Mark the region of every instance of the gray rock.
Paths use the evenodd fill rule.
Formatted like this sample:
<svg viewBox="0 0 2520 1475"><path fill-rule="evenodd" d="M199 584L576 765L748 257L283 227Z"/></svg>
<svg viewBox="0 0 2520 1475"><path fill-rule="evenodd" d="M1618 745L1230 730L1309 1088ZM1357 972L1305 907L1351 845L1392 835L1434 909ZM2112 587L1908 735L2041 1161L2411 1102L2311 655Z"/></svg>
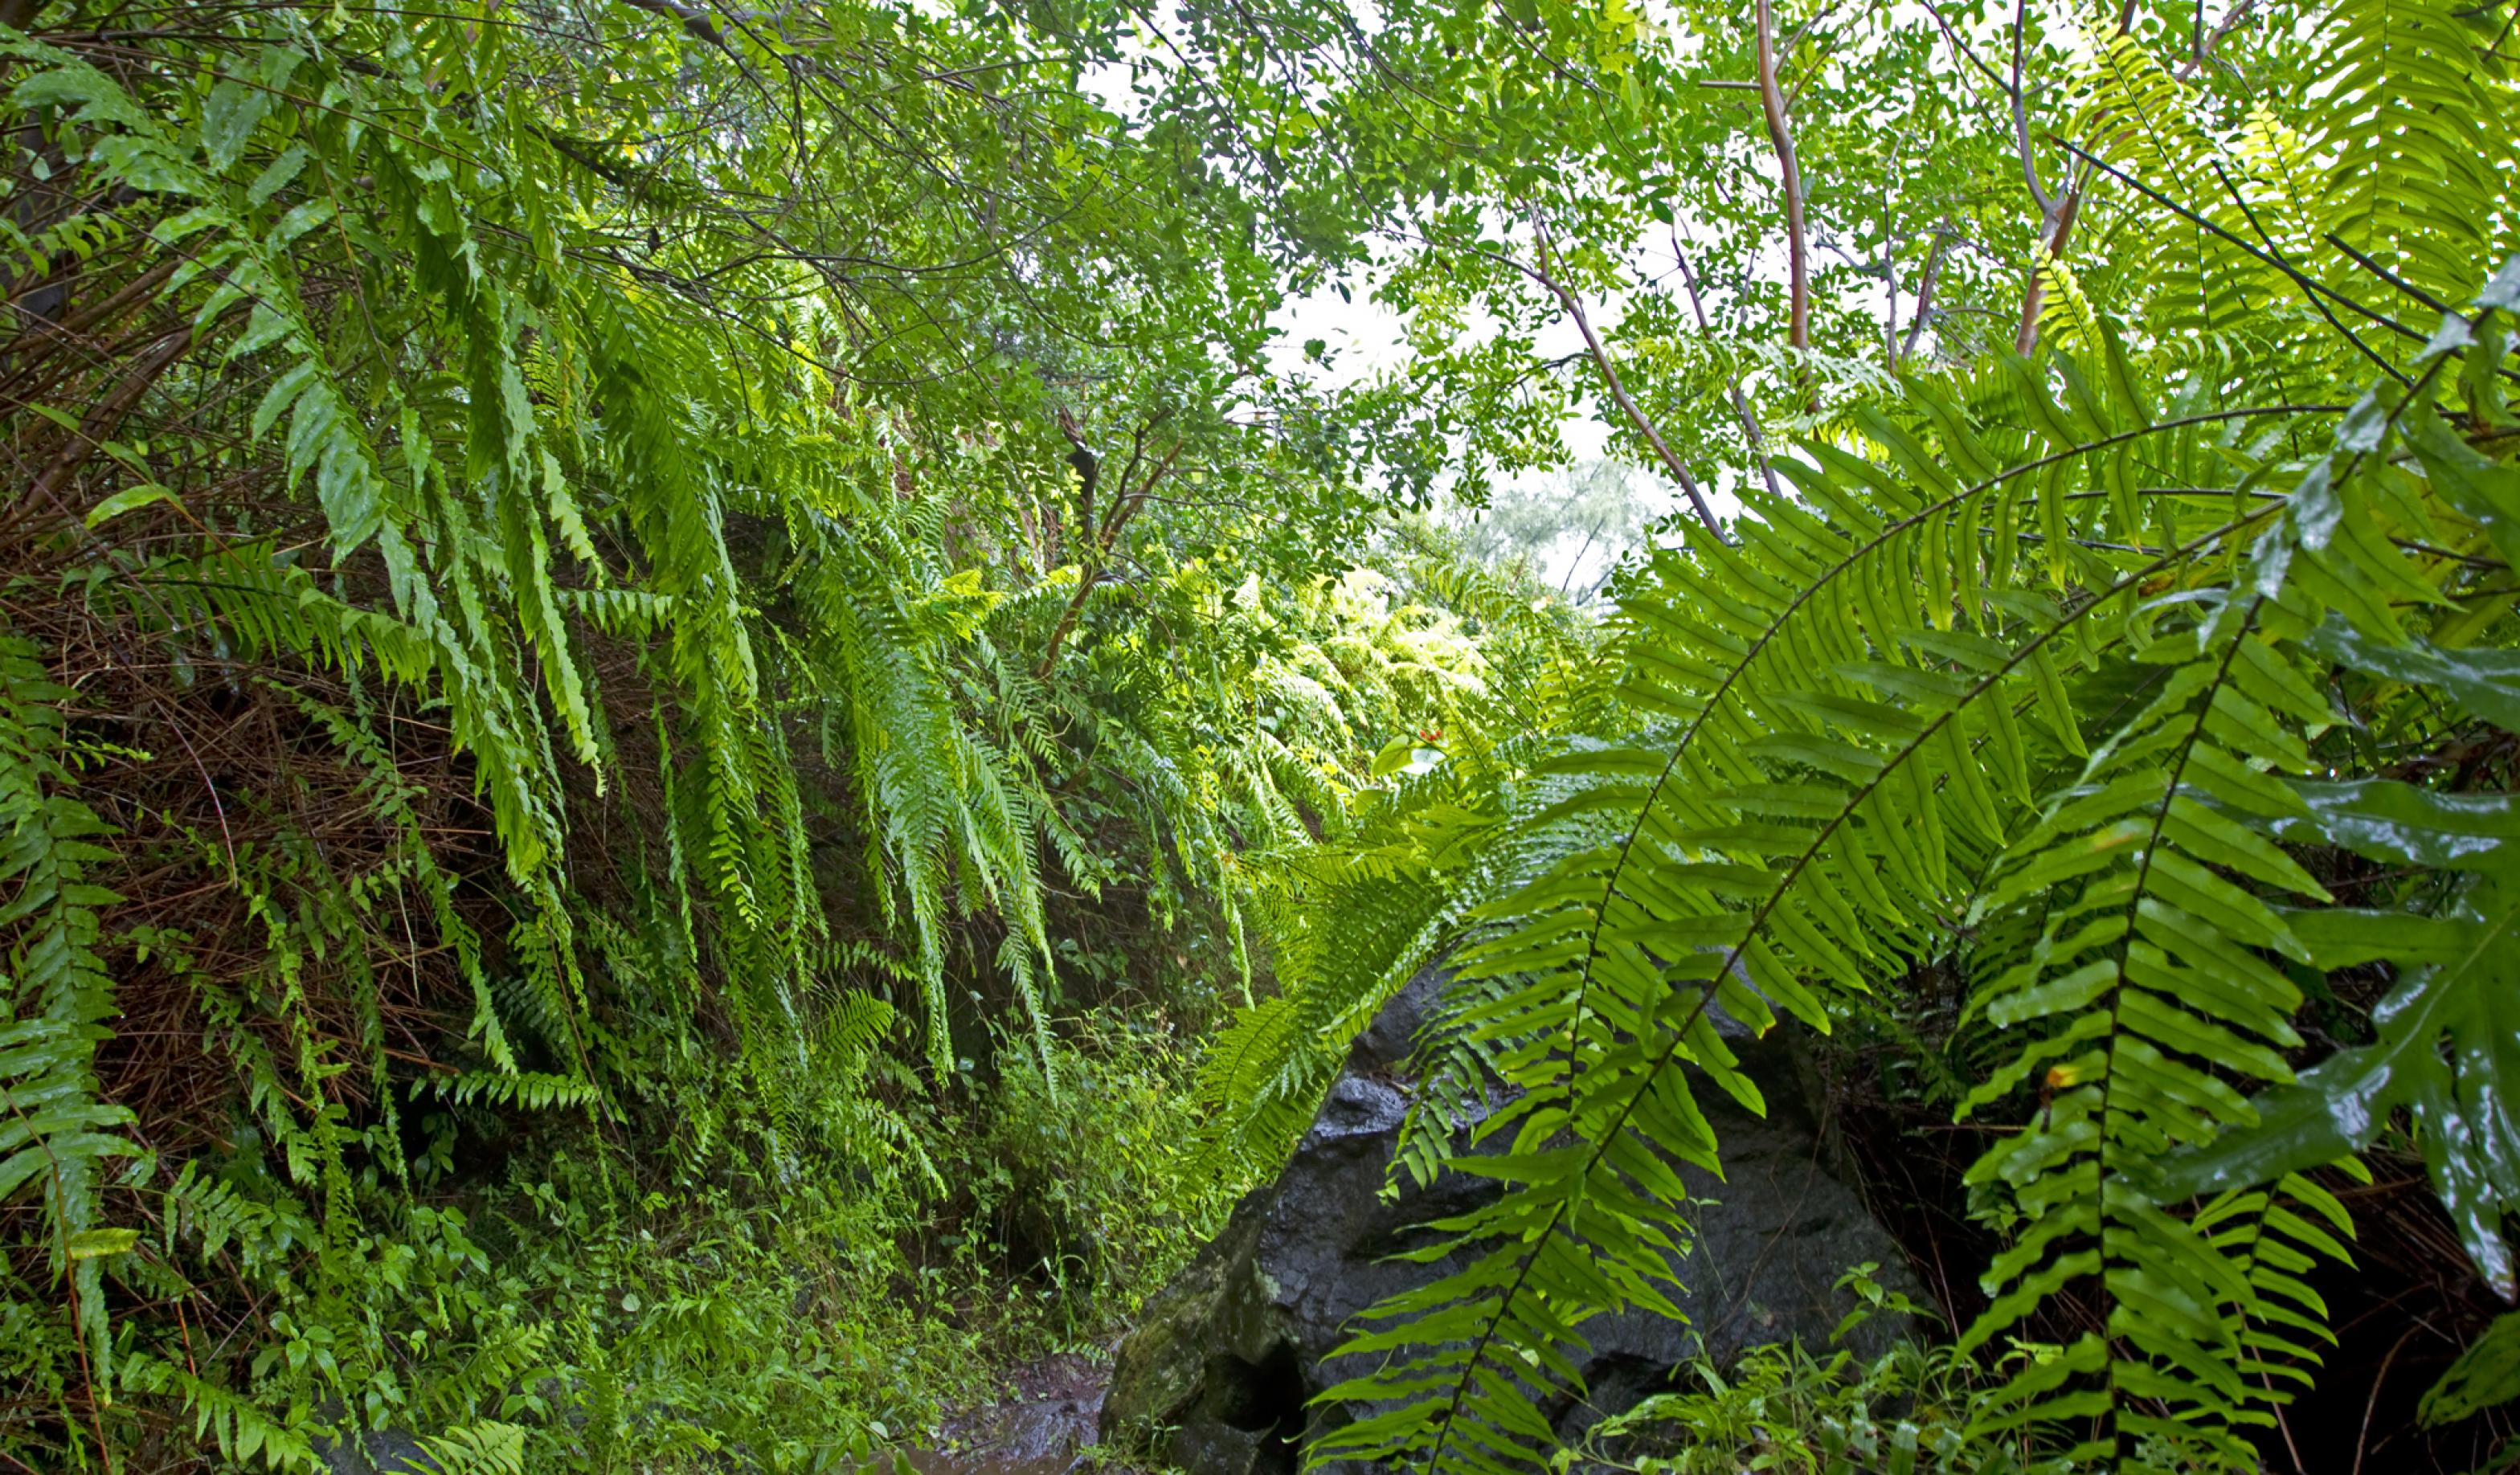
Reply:
<svg viewBox="0 0 2520 1475"><path fill-rule="evenodd" d="M329 1475L432 1475L438 1468L415 1437L398 1431L381 1430L366 1433L355 1442L318 1439L315 1446Z"/></svg>
<svg viewBox="0 0 2520 1475"><path fill-rule="evenodd" d="M1397 1070L1444 986L1432 970L1413 982L1361 1037L1284 1170L1238 1204L1224 1230L1148 1305L1141 1323L1120 1348L1100 1429L1105 1443L1155 1451L1190 1475L1287 1475L1309 1435L1350 1420L1358 1409L1309 1405L1320 1391L1355 1371L1328 1358L1358 1314L1391 1294L1424 1284L1454 1267L1389 1259L1428 1240L1421 1224L1473 1209L1502 1191L1495 1182L1448 1172L1421 1189L1405 1178L1396 1199L1381 1193L1410 1100L1410 1082ZM1694 1245L1677 1268L1687 1324L1637 1310L1586 1322L1588 1400L1560 1399L1552 1413L1567 1437L1666 1384L1677 1365L1701 1353L1724 1365L1751 1347L1797 1339L1821 1349L1853 1302L1832 1287L1850 1266L1877 1261L1882 1284L1924 1300L1896 1245L1836 1173L1816 1078L1780 1030L1762 1041L1731 1028L1731 1043L1769 1105L1766 1118L1750 1115L1711 1089L1698 1095L1723 1146L1726 1181L1684 1170L1692 1194L1716 1201L1694 1217ZM1879 1318L1848 1338L1860 1355L1878 1351L1909 1330L1898 1318Z"/></svg>
<svg viewBox="0 0 2520 1475"><path fill-rule="evenodd" d="M1415 1053L1418 1035L1437 1012L1448 978L1442 970L1430 968L1419 972L1401 988L1352 1043L1346 1063L1350 1074L1383 1074L1399 1070Z"/></svg>
<svg viewBox="0 0 2520 1475"><path fill-rule="evenodd" d="M1077 1452L1094 1441L1107 1378L1097 1360L1071 1353L1056 1353L1008 1370L996 1402L950 1417L945 1424L946 1451L917 1450L907 1453L912 1465L923 1475L1062 1475L1075 1464Z"/></svg>

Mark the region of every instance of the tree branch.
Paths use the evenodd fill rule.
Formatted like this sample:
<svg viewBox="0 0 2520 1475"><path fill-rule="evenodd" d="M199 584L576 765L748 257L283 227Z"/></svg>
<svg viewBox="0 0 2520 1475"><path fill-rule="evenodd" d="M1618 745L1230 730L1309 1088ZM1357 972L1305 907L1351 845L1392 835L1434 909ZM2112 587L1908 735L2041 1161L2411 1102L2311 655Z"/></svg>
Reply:
<svg viewBox="0 0 2520 1475"><path fill-rule="evenodd" d="M1550 244L1546 227L1535 209L1532 219L1541 254L1540 270L1500 257L1553 293L1574 322L1598 372L1602 375L1612 398L1671 472L1701 521L1721 539L1725 534L1694 478L1629 393L1585 312L1580 297L1556 279L1550 264Z"/></svg>
<svg viewBox="0 0 2520 1475"><path fill-rule="evenodd" d="M1093 590L1103 580L1104 569L1123 529L1174 467L1187 442L1179 440L1148 472L1144 483L1133 491L1128 480L1141 460L1146 432L1169 417L1159 414L1133 431L1133 450L1098 531L1088 520L1078 527L1080 551L1079 584L1054 628L1034 674L1037 681L1048 681L1063 646ZM1088 509L1101 466L1069 413L1060 411L1059 427L1074 448L1069 463L1078 469ZM1090 566L1081 560L1090 555Z"/></svg>
<svg viewBox="0 0 2520 1475"><path fill-rule="evenodd" d="M2084 164L2077 170L2061 198L2038 201L2043 214L2043 233L2026 288L2016 340L2016 351L2026 356L2035 348L2038 338L2039 320L2044 307L2045 285L2037 268L2044 261L2061 261L2077 217L2081 200L2093 172L2086 155ZM2124 0L2117 14L2115 35L2123 35L2131 28L2136 0ZM2016 14L2014 44L2016 58L2020 52L2027 3ZM2026 169L2030 168L2026 119L2024 115L2020 143ZM2016 72L2013 91L2016 112L2021 112L2021 80ZM2253 0L2245 0L2233 17L2243 12ZM2033 170L2033 191L2036 196L2037 187Z"/></svg>
<svg viewBox="0 0 2520 1475"><path fill-rule="evenodd" d="M677 22L696 39L723 51L730 51L726 37L708 14L699 7L669 0L623 0L630 6Z"/></svg>
<svg viewBox="0 0 2520 1475"><path fill-rule="evenodd" d="M2024 89L2024 50L2027 0L2017 0L2007 90L2014 123L2016 145L2029 193L2045 218L2052 211L2052 205L2039 179L2027 121Z"/></svg>
<svg viewBox="0 0 2520 1475"><path fill-rule="evenodd" d="M1808 354L1810 296L1803 191L1787 117L1785 101L1778 81L1772 0L1756 0L1758 87L1769 135L1780 167L1789 253L1789 345L1799 354ZM1808 389L1809 376L1807 366L1800 372Z"/></svg>
<svg viewBox="0 0 2520 1475"><path fill-rule="evenodd" d="M1763 431L1741 388L1738 376L1728 372L1727 380L1730 401L1742 429L1749 448L1758 461L1763 477L1772 495L1782 496L1766 445ZM1676 261L1688 296L1692 312L1702 333L1711 335L1711 326L1703 306L1702 293L1697 277L1674 227L1670 236Z"/></svg>
<svg viewBox="0 0 2520 1475"><path fill-rule="evenodd" d="M1932 297L1941 260L1950 240L1950 232L1938 228L1921 273L1914 314L1896 357L1903 359L1912 356L1919 335L1926 325L1931 308Z"/></svg>

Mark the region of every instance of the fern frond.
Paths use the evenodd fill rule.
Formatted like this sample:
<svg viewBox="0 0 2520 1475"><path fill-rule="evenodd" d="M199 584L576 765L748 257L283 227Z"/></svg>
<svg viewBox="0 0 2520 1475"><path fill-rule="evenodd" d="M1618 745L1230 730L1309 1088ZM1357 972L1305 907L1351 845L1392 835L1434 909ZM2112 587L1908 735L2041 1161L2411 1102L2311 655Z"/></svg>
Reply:
<svg viewBox="0 0 2520 1475"><path fill-rule="evenodd" d="M94 1055L115 1014L113 980L100 957L100 909L120 899L87 878L92 868L112 857L95 841L113 830L74 796L72 776L61 759L62 704L74 694L50 681L24 640L0 629L0 885L1 993L15 1018L0 1029L0 1203L32 1189L42 1208L41 1241L51 1274L64 1279L75 1336L83 1343L92 1396L112 1397L114 1363L103 1271L108 1256L129 1247L133 1231L107 1227L101 1180L109 1162L141 1155L141 1146L115 1130L133 1121L129 1109L99 1099Z"/></svg>
<svg viewBox="0 0 2520 1475"><path fill-rule="evenodd" d="M2145 581L2272 515L2267 508L2182 529L2179 547L2116 558L2105 585L2072 609L1986 582L1987 550L2014 532L1986 522L2003 486L2044 468L2161 434L2115 356L2107 399L2086 395L2074 417L2123 415L2134 425L2077 440L2038 391L2063 442L2054 455L2002 466L1948 403L1916 391L1923 431L1873 412L1857 417L1881 462L1814 444L1815 467L1779 461L1812 510L1753 495L1738 546L1706 536L1651 565L1658 584L1626 603L1635 638L1626 694L1669 725L1616 742L1579 745L1541 768L1564 781L1560 794L1519 825L1567 826L1590 838L1482 916L1493 934L1462 955L1460 976L1494 992L1458 1021L1471 1039L1497 1047L1497 1069L1518 1097L1476 1129L1487 1150L1454 1166L1507 1182L1493 1206L1435 1227L1468 1266L1385 1306L1341 1355L1391 1360L1334 1388L1332 1396L1380 1410L1319 1439L1316 1457L1404 1457L1480 1469L1542 1453L1535 1388L1573 1383L1584 1319L1631 1306L1668 1315L1685 1199L1674 1161L1722 1170L1691 1082L1703 1081L1754 1111L1763 1104L1713 1022L1718 1010L1757 1033L1784 1012L1825 1032L1831 993L1864 991L1883 934L1959 907L1967 882L2012 835L2005 817L2054 751L2079 752L2083 741L2058 664L2088 642L2094 612L2123 612ZM2029 738L2020 715L2037 714L2046 737Z"/></svg>
<svg viewBox="0 0 2520 1475"><path fill-rule="evenodd" d="M290 1475L321 1475L329 1467L315 1452L311 1439L292 1424L272 1417L250 1401L146 1353L134 1353L129 1360L126 1376L134 1391L172 1394L193 1415L195 1436L217 1450L221 1457L240 1467L249 1462Z"/></svg>
<svg viewBox="0 0 2520 1475"><path fill-rule="evenodd" d="M2323 458L2284 473L2283 518L2254 535L2224 589L2204 595L2186 631L2150 638L2137 658L2161 670L2151 696L2005 853L1973 917L2018 911L2038 919L2037 940L1974 993L1971 1008L2025 1042L1964 1103L1974 1110L2038 1081L2043 1099L2032 1122L1982 1156L1969 1178L2006 1193L2019 1212L2012 1242L1986 1276L1994 1304L1962 1339L1972 1347L2009 1330L2069 1284L2096 1284L2106 1323L2012 1380L1999 1423L2093 1421L2084 1453L2133 1468L2255 1467L2244 1430L2270 1421L2276 1377L2299 1381L2326 1334L2323 1306L2300 1276L2321 1258L2342 1258L2351 1220L2302 1172L2349 1158L2359 1140L2312 1130L2340 1093L2296 1085L2284 1054L2301 1043L2289 1024L2301 994L2271 958L2314 966L2322 953L2292 925L2334 900L2275 840L2316 835L2328 787L2301 777L2318 768L2306 741L2333 720L2315 657L2361 639L2393 648L2407 640L2392 603L2438 603L2429 572L2391 545L2382 528L2412 506L2389 495L2391 449L2406 436L2421 447L2448 352L2437 348L2408 396L2365 396ZM2497 1225L2511 1202L2491 1192L2464 1198ZM2272 1131L2264 1107L2281 1101L2293 1115ZM2307 897L2312 908L2278 910L2270 897ZM2185 1218L2174 1211L2200 1191L2211 1195Z"/></svg>
<svg viewBox="0 0 2520 1475"><path fill-rule="evenodd" d="M2324 228L2443 302L2462 301L2473 294L2487 271L2520 245L2520 205L2510 189L2516 96L2505 67L2490 66L2480 52L2493 41L2477 29L2488 18L2467 15L2447 0L2358 0L2326 14L2323 73L2314 85L2319 100L2310 134L2329 166L2321 212Z"/></svg>

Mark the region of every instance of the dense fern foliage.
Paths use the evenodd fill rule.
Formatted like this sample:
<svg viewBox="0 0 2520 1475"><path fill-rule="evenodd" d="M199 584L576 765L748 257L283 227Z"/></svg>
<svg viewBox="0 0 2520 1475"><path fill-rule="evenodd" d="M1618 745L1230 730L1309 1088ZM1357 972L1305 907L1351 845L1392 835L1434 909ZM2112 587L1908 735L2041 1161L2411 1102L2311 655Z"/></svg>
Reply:
<svg viewBox="0 0 2520 1475"><path fill-rule="evenodd" d="M1051 37L869 6L719 21L681 6L466 6L432 17L283 5L202 11L12 4L0 39L12 132L0 375L14 476L0 577L0 1194L7 1233L0 1455L40 1468L307 1467L375 1431L423 1440L435 1468L832 1467L951 1390L964 1288L922 1278L938 1244L1102 1307L1187 1243L1216 1186L1184 1175L1173 1034L1253 988L1249 849L1292 856L1395 732L1436 728L1499 680L1426 557L1354 567L1374 506L1326 448L1315 399L1250 371L1276 292L1271 225L1175 138L1133 131L1084 93ZM1128 1154L1094 1188L1042 1134L1102 1134L1123 1101ZM1123 1193L1178 1211L1110 1230L1101 1206ZM1134 1021L1058 1039L1053 1021L1116 1005Z"/></svg>
<svg viewBox="0 0 2520 1475"><path fill-rule="evenodd" d="M1237 1033L1264 1035L1280 1011L1333 1032L1421 962L1449 957L1458 976L1439 1050L1470 1047L1508 1098L1456 1165L1503 1184L1492 1205L1435 1226L1462 1268L1377 1309L1345 1349L1375 1365L1331 1394L1373 1412L1318 1432L1312 1454L1486 1471L1548 1461L1592 1318L1636 1308L1674 1317L1688 1165L1722 1173L1706 1095L1764 1108L1717 1022L1827 1032L1919 975L1958 973L1979 1069L1958 1115L1991 1143L1967 1174L1972 1210L2001 1245L1982 1274L1988 1305L1958 1340L2009 1369L1972 1429L2121 1470L2252 1469L2334 1337L2315 1278L2353 1253L2343 1188L2377 1137L2406 1133L2484 1284L2514 1297L2506 1216L2520 1204L2506 942L2511 856L2512 523L2520 509L2510 349L2519 295L2506 15L2392 4L2289 12L2242 67L2127 16L2090 20L2064 49L2073 103L2043 141L2019 123L2020 163L2049 216L2016 350L1948 341L1874 382L1791 359L1764 384L1801 403L1763 429L1738 373L1729 387L1752 455L1732 520L1693 517L1623 586L1616 700L1492 775L1458 765L1444 824L1372 856L1394 909L1337 979L1249 1017ZM1579 314L1582 281L1548 223L1606 207L1577 190L1530 214L1528 257L1489 237L1422 242L1506 263L1580 328L1607 406L1685 477L1643 408ZM2330 973L2378 964L2392 979L2364 1042L2314 1050L2295 1024ZM2087 258L2058 248L2076 212L2102 241ZM1615 200L1626 162L1605 148L1601 190ZM1622 67L1671 62L1643 40Z"/></svg>
<svg viewBox="0 0 2520 1475"><path fill-rule="evenodd" d="M2255 1469L2320 1387L2374 1162L2407 1164L2486 1296L2518 1299L2520 978L2515 976L2520 259L2512 6L2426 0L2118 7L1321 4L455 4L435 9L0 0L10 155L0 214L0 1463L65 1469L319 1468L357 1450L443 1471L857 1468L1012 1346L1098 1336L1294 1143L1356 1033L1422 967L1450 966L1394 1173L1488 1175L1499 1196L1437 1229L1454 1270L1369 1316L1313 1456L1491 1471L1567 1458L1543 1411L1577 1388L1587 1322L1636 1308L1672 1316L1691 1171L1724 1171L1706 1101L1764 1108L1728 1031L1873 1029L1937 980L1964 1001L1902 1050L1977 1146L1953 1194L1991 1246L1951 1345L1860 1368L1778 1350L1618 1427L1692 1426L1703 1464L1776 1408L1814 1459L1870 1459L1903 1400L1951 1468ZM1668 483L1672 510L1592 620L1409 514L1563 459L1588 407L1614 458ZM2421 1405L2444 1421L2504 1403L2510 1337L2498 1323ZM1346 365L1361 286L1398 321L1399 371Z"/></svg>

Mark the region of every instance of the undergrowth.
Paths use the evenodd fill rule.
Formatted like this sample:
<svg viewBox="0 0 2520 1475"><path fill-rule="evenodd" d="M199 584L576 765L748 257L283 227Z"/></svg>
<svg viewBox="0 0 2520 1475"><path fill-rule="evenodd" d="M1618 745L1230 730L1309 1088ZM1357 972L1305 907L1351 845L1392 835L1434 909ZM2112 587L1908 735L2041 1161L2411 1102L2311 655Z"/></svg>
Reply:
<svg viewBox="0 0 2520 1475"><path fill-rule="evenodd" d="M958 1187L948 1206L955 1227L936 1241L961 1261L955 1279L1007 1297L1008 1321L999 1342L1006 1351L1098 1348L1220 1227L1245 1180L1217 1172L1198 1144L1204 1114L1192 1088L1197 1050L1156 1023L1108 1010L1084 1017L1060 1035L1050 1069L1019 1051L1000 1051L1001 1077L982 1092L968 1118L947 1124L957 1156L943 1171Z"/></svg>

